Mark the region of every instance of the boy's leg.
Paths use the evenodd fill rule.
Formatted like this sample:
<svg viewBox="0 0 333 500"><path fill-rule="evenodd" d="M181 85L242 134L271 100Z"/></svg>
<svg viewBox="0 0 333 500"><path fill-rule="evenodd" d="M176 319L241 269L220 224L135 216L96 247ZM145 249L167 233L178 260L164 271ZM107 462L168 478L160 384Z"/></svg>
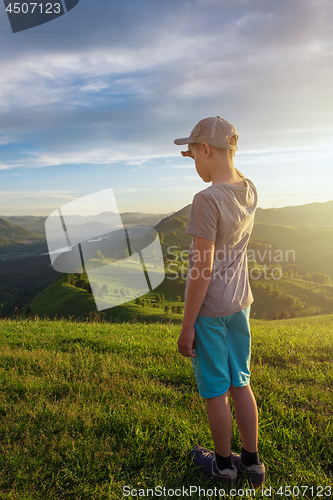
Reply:
<svg viewBox="0 0 333 500"><path fill-rule="evenodd" d="M231 450L230 452L232 428L232 417L229 402L228 391L222 395L217 397L206 399L207 412L209 424L216 452L223 457L230 457Z"/></svg>
<svg viewBox="0 0 333 500"><path fill-rule="evenodd" d="M245 474L254 487L259 487L265 480L265 468L264 464L260 462L258 452L258 418L257 405L253 394L250 385L240 387L236 387L231 385L229 390L233 400L237 424L241 435L242 443L242 453L233 457L233 462L236 467L239 474Z"/></svg>
<svg viewBox="0 0 333 500"><path fill-rule="evenodd" d="M237 425L240 432L243 448L249 452L253 453L258 451L258 416L257 405L253 394L250 385L239 387L235 387L231 385L229 390L233 400Z"/></svg>
<svg viewBox="0 0 333 500"><path fill-rule="evenodd" d="M233 457L230 451L230 447L232 427L232 418L229 404L228 391L223 394L223 395L206 399L207 413L211 432L214 443L215 452L199 446L195 446L192 451L191 455L194 465L198 466L207 476L223 482L228 485L232 484L237 480L238 474L237 466L233 462Z"/></svg>

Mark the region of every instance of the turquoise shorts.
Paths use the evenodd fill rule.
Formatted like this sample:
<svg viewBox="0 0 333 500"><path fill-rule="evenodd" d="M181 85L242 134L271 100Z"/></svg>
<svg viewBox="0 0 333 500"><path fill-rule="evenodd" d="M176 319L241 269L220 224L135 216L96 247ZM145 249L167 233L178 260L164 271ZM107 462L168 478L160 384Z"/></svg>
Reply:
<svg viewBox="0 0 333 500"><path fill-rule="evenodd" d="M228 315L220 317L214 317L198 316L195 325L195 347L196 357L191 358L194 372L199 392L204 399L216 397L221 395L228 391L230 385L237 387L249 385L250 377L251 338L249 320L250 310L250 306L241 311Z"/></svg>

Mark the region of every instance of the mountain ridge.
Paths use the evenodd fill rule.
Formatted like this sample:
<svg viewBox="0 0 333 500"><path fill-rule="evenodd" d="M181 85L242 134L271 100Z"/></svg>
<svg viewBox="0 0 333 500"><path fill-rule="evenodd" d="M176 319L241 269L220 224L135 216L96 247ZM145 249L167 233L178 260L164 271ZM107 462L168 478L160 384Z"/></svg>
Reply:
<svg viewBox="0 0 333 500"><path fill-rule="evenodd" d="M17 244L29 244L41 241L41 236L33 232L16 225L7 220L0 218L0 247L9 246Z"/></svg>

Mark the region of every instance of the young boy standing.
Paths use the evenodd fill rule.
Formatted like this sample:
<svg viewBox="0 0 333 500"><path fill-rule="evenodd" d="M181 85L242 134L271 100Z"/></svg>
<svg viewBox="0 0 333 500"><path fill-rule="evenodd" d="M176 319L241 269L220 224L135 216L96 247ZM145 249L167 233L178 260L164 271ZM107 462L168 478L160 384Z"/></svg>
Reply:
<svg viewBox="0 0 333 500"><path fill-rule="evenodd" d="M185 295L185 309L181 332L178 341L178 349L181 354L191 358L199 392L206 401L208 419L215 449L215 453L197 445L192 451L193 462L208 476L229 483L235 481L238 475L245 474L254 485L260 485L265 479L265 469L258 456L258 419L257 406L250 385L250 362L251 340L249 322L250 306L253 300L249 282L247 263L247 246L252 231L257 203L257 192L255 186L234 167L233 160L237 146L238 135L234 126L220 117L211 117L202 120L195 126L189 137L173 141L178 145L188 144L188 150L180 154L194 159L197 172L204 182L212 182L211 186L194 195L186 233L193 236L189 254L189 263ZM229 402L229 392L233 400L236 419L242 442L242 452L239 456L231 452L232 419Z"/></svg>

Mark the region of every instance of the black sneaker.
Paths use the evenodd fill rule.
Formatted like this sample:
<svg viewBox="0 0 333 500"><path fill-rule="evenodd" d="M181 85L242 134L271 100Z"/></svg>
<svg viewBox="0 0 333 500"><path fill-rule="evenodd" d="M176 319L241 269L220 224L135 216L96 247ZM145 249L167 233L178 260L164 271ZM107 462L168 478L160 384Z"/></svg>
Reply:
<svg viewBox="0 0 333 500"><path fill-rule="evenodd" d="M201 446L195 446L191 453L191 457L193 461L194 465L198 466L206 476L230 485L237 481L237 470L234 464L232 469L227 469L219 470L216 463L216 458L214 452L205 448Z"/></svg>
<svg viewBox="0 0 333 500"><path fill-rule="evenodd" d="M265 467L263 463L261 463L258 465L244 466L241 460L241 455L236 454L232 452L232 461L237 470L239 478L245 474L246 478L250 481L255 488L259 487L265 480Z"/></svg>

